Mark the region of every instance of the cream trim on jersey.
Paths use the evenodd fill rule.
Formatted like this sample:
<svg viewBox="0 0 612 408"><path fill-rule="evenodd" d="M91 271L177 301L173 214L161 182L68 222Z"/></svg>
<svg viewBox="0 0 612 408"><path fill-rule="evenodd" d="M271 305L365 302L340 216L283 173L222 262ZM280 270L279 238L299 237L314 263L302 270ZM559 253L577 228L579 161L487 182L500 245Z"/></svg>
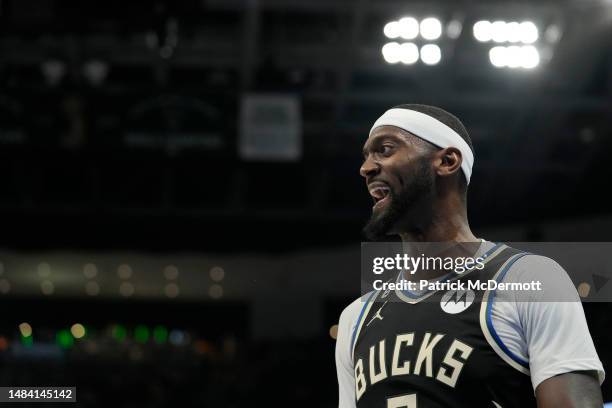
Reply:
<svg viewBox="0 0 612 408"><path fill-rule="evenodd" d="M496 353L501 358L512 367L521 372L527 375L530 375L530 370L517 362L510 356L502 350L493 337L487 325L487 309L491 290L486 290L483 296L480 312L480 326L485 338L491 347ZM524 253L519 253L509 258L498 270L493 278L495 281L508 265L514 263L519 258L525 255Z"/></svg>
<svg viewBox="0 0 612 408"><path fill-rule="evenodd" d="M372 306L376 300L376 299L381 292L380 290L375 292L374 296L371 296L369 300L366 301L367 303L362 310L362 312L360 315L361 319L357 322L358 326L355 329L354 336L354 340L351 345L351 358L354 362L354 354L355 346L359 337L360 332L366 318Z"/></svg>

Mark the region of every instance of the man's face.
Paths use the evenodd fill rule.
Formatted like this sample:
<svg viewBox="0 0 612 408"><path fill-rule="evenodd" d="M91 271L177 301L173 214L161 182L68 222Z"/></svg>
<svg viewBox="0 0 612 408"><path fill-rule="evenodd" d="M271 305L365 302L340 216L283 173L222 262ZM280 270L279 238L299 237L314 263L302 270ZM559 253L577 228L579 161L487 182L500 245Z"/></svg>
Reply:
<svg viewBox="0 0 612 408"><path fill-rule="evenodd" d="M403 228L410 228L413 223L418 222L417 216L420 211L427 211L433 195L434 173L431 164L430 154L432 150L424 143L415 143L414 137L405 131L393 126L382 126L375 129L364 146L364 162L360 169L360 173L365 179L369 193L372 197L374 204L371 217L364 229L364 233L368 239L377 240L387 235L401 232Z"/></svg>

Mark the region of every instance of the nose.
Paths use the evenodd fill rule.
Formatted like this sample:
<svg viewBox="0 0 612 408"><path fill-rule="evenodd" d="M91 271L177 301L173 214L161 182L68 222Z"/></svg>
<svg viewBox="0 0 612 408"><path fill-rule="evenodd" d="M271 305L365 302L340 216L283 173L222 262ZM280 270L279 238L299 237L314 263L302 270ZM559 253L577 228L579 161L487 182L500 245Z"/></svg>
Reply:
<svg viewBox="0 0 612 408"><path fill-rule="evenodd" d="M372 159L371 155L366 158L361 167L359 172L362 177L366 178L375 174L379 172L380 170L380 165L376 161Z"/></svg>

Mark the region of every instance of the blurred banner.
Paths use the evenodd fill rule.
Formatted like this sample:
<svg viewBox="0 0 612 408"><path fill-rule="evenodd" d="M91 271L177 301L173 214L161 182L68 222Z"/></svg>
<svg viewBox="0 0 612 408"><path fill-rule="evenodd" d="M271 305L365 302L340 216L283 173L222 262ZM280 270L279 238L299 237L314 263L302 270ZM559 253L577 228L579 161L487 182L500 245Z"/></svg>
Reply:
<svg viewBox="0 0 612 408"><path fill-rule="evenodd" d="M248 160L294 161L302 157L302 130L300 101L296 96L267 94L251 94L242 96L240 119L240 130L239 151L242 158Z"/></svg>

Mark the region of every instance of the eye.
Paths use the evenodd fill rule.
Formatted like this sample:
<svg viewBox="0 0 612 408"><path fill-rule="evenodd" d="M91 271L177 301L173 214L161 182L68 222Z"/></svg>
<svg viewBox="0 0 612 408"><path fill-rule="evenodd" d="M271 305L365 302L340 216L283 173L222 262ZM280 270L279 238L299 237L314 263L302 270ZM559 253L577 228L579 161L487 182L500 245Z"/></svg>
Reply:
<svg viewBox="0 0 612 408"><path fill-rule="evenodd" d="M392 154L394 147L392 144L382 144L380 148L380 153L384 156L388 156Z"/></svg>

